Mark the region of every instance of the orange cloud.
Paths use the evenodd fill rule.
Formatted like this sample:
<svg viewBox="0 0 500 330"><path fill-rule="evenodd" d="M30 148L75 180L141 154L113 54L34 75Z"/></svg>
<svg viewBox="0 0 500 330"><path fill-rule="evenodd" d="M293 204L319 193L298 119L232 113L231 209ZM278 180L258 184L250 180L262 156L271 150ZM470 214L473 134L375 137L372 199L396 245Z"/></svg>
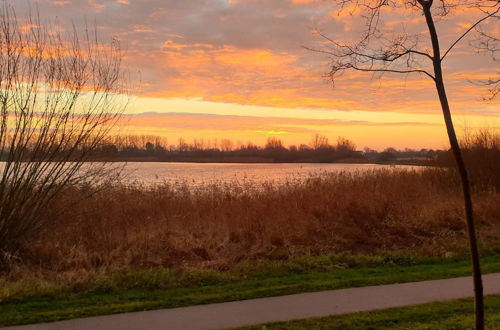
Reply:
<svg viewBox="0 0 500 330"><path fill-rule="evenodd" d="M53 1L51 2L53 5L62 6L70 4L70 0L60 0L58 1Z"/></svg>
<svg viewBox="0 0 500 330"><path fill-rule="evenodd" d="M116 37L121 41L125 53L124 62L132 74L140 72L136 81L140 81L137 102L131 106L144 110L190 112L189 106L172 109L168 104L161 107L149 109L149 98L195 100L216 104L210 111L220 114L219 108L234 107L232 114L247 114L245 118L170 117L169 122L157 117L136 121L137 129L161 134L180 135L238 136L242 139L264 139L269 134L277 134L290 141L304 141L314 131L357 137L357 145L370 145L370 139L385 139L388 145L391 138L386 131L394 135L410 132L418 137L415 144L424 139L439 141L440 132L435 123L441 123L440 110L432 80L420 75L405 75L387 74L382 77L359 72L347 72L337 80L334 89L327 76L331 59L326 55L303 50L302 45L327 49L330 45L328 41L310 33L311 27L317 27L335 40L352 41L365 26L364 21L357 16L360 9L354 6L344 8L338 15L330 1L304 0L237 0L215 1L208 6L196 1L148 0L146 7L143 1L118 0L52 1L39 2L63 20L78 20L82 11L92 9L104 38ZM498 101L488 104L481 102L486 91L469 82L489 79L495 64L487 56L472 54L469 39L458 45L445 62L445 75L450 102L454 115L481 115L485 123L492 122L498 118ZM422 16L418 12L401 7L394 9L383 9L379 27L385 31L384 37L389 38L404 28L405 32L417 35L422 50L430 47ZM436 22L444 50L478 17L473 10L454 11L453 19L440 19ZM341 123L283 119L301 111L309 116L325 113L344 113L359 122L360 111L369 124L347 124L348 119ZM435 116L431 123L423 124L418 120L392 120L400 116L416 117ZM281 118L273 121L252 118L252 112L261 112ZM391 125L372 124L381 116ZM432 70L423 59L418 65ZM378 38L373 46L380 46ZM499 28L491 25L490 30Z"/></svg>
<svg viewBox="0 0 500 330"><path fill-rule="evenodd" d="M103 9L104 7L104 5L96 0L87 0L87 1L91 8L95 10L95 11L99 11Z"/></svg>

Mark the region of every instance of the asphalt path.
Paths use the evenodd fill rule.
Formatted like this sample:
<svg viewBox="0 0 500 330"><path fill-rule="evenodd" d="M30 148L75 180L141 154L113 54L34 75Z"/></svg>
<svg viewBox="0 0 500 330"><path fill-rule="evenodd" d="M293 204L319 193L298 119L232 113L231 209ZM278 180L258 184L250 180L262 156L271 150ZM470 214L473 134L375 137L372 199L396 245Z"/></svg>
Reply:
<svg viewBox="0 0 500 330"><path fill-rule="evenodd" d="M110 315L31 325L1 328L7 330L156 330L190 330L231 328L277 321L281 321L376 310L396 307L413 305L471 297L473 296L472 281L470 277L458 278L344 289L247 300L177 308ZM483 276L485 294L500 294L500 272Z"/></svg>

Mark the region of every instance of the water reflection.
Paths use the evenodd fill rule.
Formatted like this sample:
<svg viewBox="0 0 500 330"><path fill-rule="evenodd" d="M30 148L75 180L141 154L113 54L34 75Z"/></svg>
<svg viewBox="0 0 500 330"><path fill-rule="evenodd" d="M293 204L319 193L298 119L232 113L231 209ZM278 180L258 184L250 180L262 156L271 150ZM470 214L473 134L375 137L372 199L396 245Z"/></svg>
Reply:
<svg viewBox="0 0 500 330"><path fill-rule="evenodd" d="M400 166L369 164L314 164L308 163L288 164L271 164L209 163L177 163L155 162L145 162L143 163L131 163L123 164L122 179L126 182L131 183L135 182L147 185L151 185L163 182L172 183L185 183L191 186L197 186L211 184L223 184L236 182L252 186L270 182L280 184L302 180L313 175L328 172L348 171L348 172L387 168L414 168L410 166Z"/></svg>

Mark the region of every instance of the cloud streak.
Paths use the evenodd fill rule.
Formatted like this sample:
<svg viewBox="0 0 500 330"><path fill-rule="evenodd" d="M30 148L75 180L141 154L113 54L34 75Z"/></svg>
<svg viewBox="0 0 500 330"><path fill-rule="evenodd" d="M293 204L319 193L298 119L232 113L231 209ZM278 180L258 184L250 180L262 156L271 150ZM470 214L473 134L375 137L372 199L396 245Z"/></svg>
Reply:
<svg viewBox="0 0 500 330"><path fill-rule="evenodd" d="M318 28L333 38L352 39L362 27L362 22L352 17L349 7L340 13L334 12L329 1L307 0L195 0L189 1L167 0L35 0L42 17L58 16L58 26L68 26L75 21L78 29L82 28L82 13L91 22L95 21L100 35L104 38L116 38L120 40L124 53L124 63L130 71L134 81L140 81L139 103L141 98L180 99L195 99L227 104L247 105L283 109L315 109L352 111L439 114L433 83L421 76L388 75L380 79L369 80L370 76L359 73L348 73L337 82L335 90L325 77L329 59L324 56L304 49L303 46L324 47L326 41L311 32ZM469 46L466 41L448 61L445 68L451 103L455 113L491 116L498 116L499 103L485 104L480 100L486 91L473 85L469 81L488 78L494 65L487 56L472 54L464 49ZM409 32L422 32L422 17L411 12L391 11L385 13L384 28L396 30L403 25ZM458 12L455 19L446 24L438 21L438 27L445 44L469 25L474 18L469 11ZM206 119L213 129L225 130L219 123L229 119ZM323 125L318 122L309 122L309 126L287 123L304 130ZM20 14L28 8L23 0L14 4ZM265 124L261 120L246 118L256 129ZM164 109L165 111L190 112L182 109ZM402 122L398 125L418 124L418 122ZM286 132L284 125L273 127ZM326 125L336 125L330 121ZM428 42L424 36L422 42Z"/></svg>

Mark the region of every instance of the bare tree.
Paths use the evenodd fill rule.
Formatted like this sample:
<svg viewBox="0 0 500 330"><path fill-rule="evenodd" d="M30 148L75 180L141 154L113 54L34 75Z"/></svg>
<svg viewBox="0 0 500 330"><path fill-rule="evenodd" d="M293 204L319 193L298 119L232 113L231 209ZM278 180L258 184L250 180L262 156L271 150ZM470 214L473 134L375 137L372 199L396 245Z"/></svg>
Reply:
<svg viewBox="0 0 500 330"><path fill-rule="evenodd" d="M25 243L44 230L51 219L51 202L62 195L68 188L94 182L100 179L105 165L85 162L102 143L120 116L126 103L121 93L121 58L118 44L114 41L108 46L100 43L96 34L88 28L82 36L77 33L75 27L68 33L62 33L49 24L44 27L38 14L29 15L24 19L17 18L14 8L5 1L0 6L0 157L2 161L0 171L0 255L6 256L17 253Z"/></svg>
<svg viewBox="0 0 500 330"><path fill-rule="evenodd" d="M220 150L224 152L228 152L234 149L234 144L231 140L227 139L222 139L220 142Z"/></svg>
<svg viewBox="0 0 500 330"><path fill-rule="evenodd" d="M354 142L344 137L340 136L339 136L337 140L337 144L336 147L337 151L346 152L352 152L356 151L356 146Z"/></svg>
<svg viewBox="0 0 500 330"><path fill-rule="evenodd" d="M313 135L311 142L311 146L314 150L325 149L330 147L328 138L325 136L317 133Z"/></svg>
<svg viewBox="0 0 500 330"><path fill-rule="evenodd" d="M363 32L356 42L339 42L318 31L327 43L325 47L311 50L327 54L332 60L329 76L333 80L348 70L353 70L381 75L386 73L422 75L434 81L441 107L450 143L462 183L465 211L473 270L473 276L475 295L476 329L484 329L484 321L483 290L480 265L468 172L465 165L454 127L443 76L442 62L450 55L457 45L484 23L491 19L497 19L500 9L500 0L466 0L460 1L446 0L336 0L339 12L347 12L355 17L363 19L365 24ZM476 10L481 16L453 40L443 52L440 45L440 38L435 26L435 16L442 20L459 10ZM425 17L426 34L416 33L410 34L401 23L401 30L396 33L384 30L384 25L380 24L389 10L418 15ZM489 84L494 84L495 80L491 80Z"/></svg>
<svg viewBox="0 0 500 330"><path fill-rule="evenodd" d="M266 144L264 148L264 149L269 150L280 150L284 149L284 146L282 140L276 137L268 137Z"/></svg>

